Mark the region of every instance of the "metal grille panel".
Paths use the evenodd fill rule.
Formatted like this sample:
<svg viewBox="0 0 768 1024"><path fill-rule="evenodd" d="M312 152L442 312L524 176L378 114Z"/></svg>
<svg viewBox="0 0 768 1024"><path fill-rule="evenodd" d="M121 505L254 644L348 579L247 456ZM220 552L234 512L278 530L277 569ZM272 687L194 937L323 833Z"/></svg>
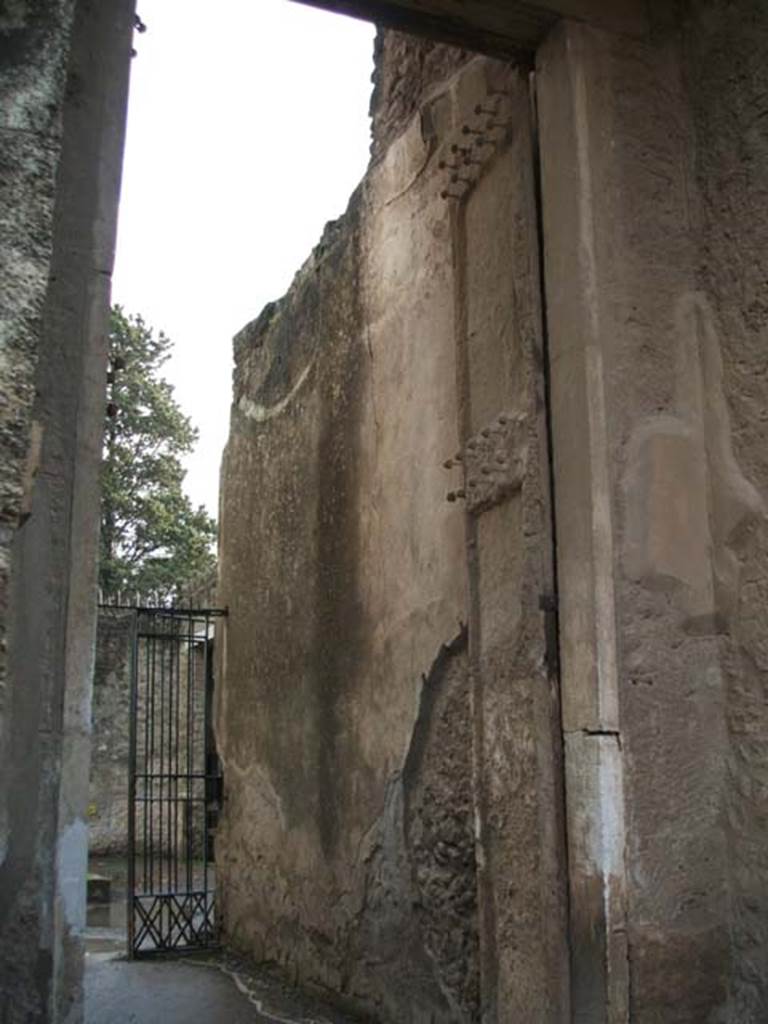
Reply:
<svg viewBox="0 0 768 1024"><path fill-rule="evenodd" d="M129 802L128 925L129 956L139 956L160 952L208 947L216 943L214 836L221 795L221 775L213 741L212 722L214 621L224 613L217 610L142 608L136 610L132 666Z"/></svg>

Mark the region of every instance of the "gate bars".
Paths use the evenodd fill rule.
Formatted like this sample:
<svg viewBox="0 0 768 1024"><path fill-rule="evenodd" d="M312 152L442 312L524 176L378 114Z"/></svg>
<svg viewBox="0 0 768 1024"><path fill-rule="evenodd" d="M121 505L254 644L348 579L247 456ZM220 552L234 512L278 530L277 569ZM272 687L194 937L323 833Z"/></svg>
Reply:
<svg viewBox="0 0 768 1024"><path fill-rule="evenodd" d="M213 740L212 719L214 621L226 613L218 609L136 608L131 677L128 832L128 956L208 947L216 942L215 887L213 861L213 838L221 796L221 774Z"/></svg>

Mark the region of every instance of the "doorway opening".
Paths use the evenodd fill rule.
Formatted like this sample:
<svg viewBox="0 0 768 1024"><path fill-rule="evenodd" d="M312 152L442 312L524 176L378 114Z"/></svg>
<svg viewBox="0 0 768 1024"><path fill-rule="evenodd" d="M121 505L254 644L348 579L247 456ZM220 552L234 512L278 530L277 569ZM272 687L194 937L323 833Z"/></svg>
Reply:
<svg viewBox="0 0 768 1024"><path fill-rule="evenodd" d="M91 828L86 945L90 953L140 955L212 947L217 941L215 898L215 841L222 796L222 775L213 732L214 642L225 613L220 609L152 608L103 605L100 610L94 701L94 748L90 806Z"/></svg>

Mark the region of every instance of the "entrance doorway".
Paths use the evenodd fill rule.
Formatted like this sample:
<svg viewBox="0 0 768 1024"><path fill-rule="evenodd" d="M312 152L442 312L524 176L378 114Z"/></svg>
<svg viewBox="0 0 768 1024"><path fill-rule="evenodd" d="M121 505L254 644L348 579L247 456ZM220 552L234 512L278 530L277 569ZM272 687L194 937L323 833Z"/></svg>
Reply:
<svg viewBox="0 0 768 1024"><path fill-rule="evenodd" d="M88 888L87 947L92 954L137 956L213 945L216 938L215 885L215 839L222 793L221 771L213 731L214 649L216 629L225 612L209 608L196 610L164 607L109 607L100 608L93 706L93 750L90 798L90 850Z"/></svg>
<svg viewBox="0 0 768 1024"><path fill-rule="evenodd" d="M130 734L128 793L128 950L130 956L212 946L216 941L215 880L215 834L221 800L222 780L212 727L214 621L225 613L214 609L141 608L136 610L131 675Z"/></svg>

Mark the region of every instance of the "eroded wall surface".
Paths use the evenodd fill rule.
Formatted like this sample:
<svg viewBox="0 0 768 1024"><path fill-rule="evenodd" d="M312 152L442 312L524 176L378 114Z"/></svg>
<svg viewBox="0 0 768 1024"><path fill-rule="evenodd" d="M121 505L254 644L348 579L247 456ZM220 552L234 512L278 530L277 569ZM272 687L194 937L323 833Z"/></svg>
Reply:
<svg viewBox="0 0 768 1024"><path fill-rule="evenodd" d="M415 100L403 83L421 82L428 59L396 38L379 52L415 61L379 84L378 157L347 218L301 275L288 299L242 336L233 430L224 473L224 570L234 606L264 562L243 557L244 545L270 535L268 580L295 555L296 523L317 547L297 570L303 580L332 579L332 608L306 585L301 613L323 624L314 637L345 633L345 644L321 649L333 662L328 736L337 760L312 777L359 790L388 811L374 816L376 887L362 886L374 923L395 920L410 953L402 967L384 926L350 930L347 909L331 938L300 906L270 911L260 935L231 909L247 905L246 873L256 877L270 854L234 826L246 792L273 816L272 834L291 835L274 766L246 767L245 744L238 748L229 827L234 859L226 871L225 913L238 943L294 964L299 975L345 992L386 1019L472 1019L478 1004L460 1003L439 917L403 887L433 842L417 799L392 804L414 735L414 677L443 636L446 595L467 627L466 654L475 827L476 941L481 1011L490 1020L554 1020L754 1024L766 1018L766 817L764 803L766 465L764 362L767 155L764 127L767 10L751 0L737 6L712 0L683 8L653 3L650 33L625 36L563 21L537 53L536 72L554 464L562 716L542 616L555 594L540 366L544 361L531 175L535 148L525 128L523 91L505 90L504 110L516 129L462 181L477 62L436 52L433 65L451 76L442 87ZM346 338L335 414L349 417L301 471L311 494L334 478L343 509L307 504L296 521L293 496L275 513L276 451L306 454L306 440L326 436L316 422L296 445L270 439L290 407L306 416L320 362L285 377L285 404L270 399L281 354L297 347L283 314L302 336ZM231 637L220 729L231 750L231 728L264 663L306 683L315 658L289 662L262 633L246 668L234 646L246 617ZM457 502L466 501L463 540L447 530L452 514L428 498L432 479L451 359L455 381L450 418L460 458L449 460ZM318 830L353 819L320 780ZM346 878L364 877L359 858L319 846ZM316 329L325 271L336 304L327 328ZM408 1006L387 994L390 969L407 978ZM352 540L336 550L314 523L338 525ZM429 201L441 161L448 216ZM561 785L565 790L568 866L559 841ZM435 558L451 559L456 577L435 575ZM431 972L415 971L416 950L429 953ZM378 711L388 742L375 735L371 707ZM486 98L494 93L492 65L484 64ZM291 616L299 598L276 588ZM292 914L296 935L274 940ZM338 679L356 677L339 704ZM432 901L449 883L433 874ZM346 269L340 274L324 261L332 252ZM336 974L323 966L343 947ZM387 707L374 704L385 686Z"/></svg>
<svg viewBox="0 0 768 1024"><path fill-rule="evenodd" d="M727 739L723 809L728 856L732 968L729 999L731 1019L752 1023L768 1016L768 764L765 739L768 734L768 550L768 449L766 353L768 346L768 146L766 95L768 91L768 9L756 0L739 4L738 15L722 0L699 4L686 27L686 75L695 126L694 173L698 187L701 234L696 256L696 284L701 293L690 315L695 318L705 399L704 423L710 474L709 526L713 553L713 585L717 598L724 712L723 731Z"/></svg>
<svg viewBox="0 0 768 1024"><path fill-rule="evenodd" d="M39 337L53 247L53 218L56 172L60 153L62 110L74 2L51 4L46 18L34 17L32 4L19 4L0 15L0 43L3 60L0 82L2 143L0 173L3 236L2 259L3 288L0 326L3 357L2 472L2 524L0 570L0 607L3 638L6 628L11 539L25 511L23 495L30 482L25 476L29 449L33 450L27 477L34 469L34 448L40 449L31 432L31 411L34 394L34 375L39 352ZM0 687L0 744L7 742L9 701L6 679L5 646L3 642ZM7 797L0 797L0 857L7 846Z"/></svg>
<svg viewBox="0 0 768 1024"><path fill-rule="evenodd" d="M216 726L225 779L225 811L216 854L225 940L259 958L278 960L304 982L324 986L382 1021L476 1021L499 1007L540 1006L540 1020L560 1020L567 980L557 762L556 699L548 674L540 598L551 592L551 545L540 371L540 317L528 83L524 75L493 61L437 52L431 65L438 76L403 103L397 77L424 70L424 45L396 38L378 51L390 56L377 73L385 144L343 218L331 226L288 293L238 335L231 431L222 469L220 595L229 612ZM486 130L493 140L475 148L463 184L452 167Z"/></svg>
<svg viewBox="0 0 768 1024"><path fill-rule="evenodd" d="M0 258L3 280L0 308L1 382L4 401L0 426L2 461L2 504L0 528L0 615L3 640L0 657L0 949L0 1017L10 1020L43 1020L52 968L52 943L42 935L45 913L51 913L53 823L49 807L47 820L40 814L39 827L45 826L47 850L39 864L35 833L40 784L40 761L34 746L28 752L33 769L22 776L11 766L13 733L36 725L33 710L20 706L22 679L8 674L7 637L12 542L19 527L30 511L32 475L40 459L40 427L31 428L36 374L41 344L41 328L53 251L53 224L56 175L60 155L64 94L74 2L51 3L46 12L35 12L33 4L18 4L0 14L0 46L3 59L0 74L0 199L2 203L2 245ZM24 787L24 793L13 793L10 783ZM38 899L39 889L47 889L47 899ZM19 821L22 802L27 825Z"/></svg>
<svg viewBox="0 0 768 1024"><path fill-rule="evenodd" d="M98 529L98 474L104 406L105 342L133 19L131 0L60 2L19 0L0 12L0 224L0 262L4 283L0 300L0 349L2 496L0 515L0 627L4 632L0 689L0 1017L7 1022L78 1021L82 1011L82 935L85 914L86 818L92 661L96 599L95 576Z"/></svg>
<svg viewBox="0 0 768 1024"><path fill-rule="evenodd" d="M756 1022L766 1018L765 831L764 783L765 675L760 661L765 629L763 569L766 538L765 393L762 369L766 334L765 277L767 150L760 124L765 84L766 11L763 4L694 4L683 22L666 5L656 5L653 38L639 42L563 23L538 54L548 318L550 327L565 745L575 1020Z"/></svg>
<svg viewBox="0 0 768 1024"><path fill-rule="evenodd" d="M418 1019L451 1012L416 924L417 890L406 848L404 771L424 687L466 687L466 659L457 649L451 673L429 673L443 648L462 634L465 611L461 520L446 502L443 461L456 445L455 411L451 405L454 365L450 292L434 284L428 303L435 316L428 344L409 349L424 355L413 369L404 349L415 325L403 316L388 346L375 342L363 311L362 197L359 193L343 221L332 227L286 299L238 337L234 421L223 472L221 591L229 613L218 735L226 779L225 814L219 844L220 895L227 941L262 958L277 959L304 980L325 986L393 1019ZM458 868L472 876L474 856L471 820L458 797ZM416 268L396 237L391 239L391 271L402 284ZM440 420L424 397L416 375L445 381ZM458 925L461 939L472 945L474 898L470 882L470 901ZM365 456L361 433L376 451L375 433L385 431L380 466ZM452 738L467 761L469 729L465 718L462 737ZM420 459L409 461L411 437L418 426ZM392 402L393 390L408 390L406 405ZM421 244L428 249L431 234L425 225ZM397 604L387 600L390 587L399 595ZM393 315L385 302L378 316Z"/></svg>

